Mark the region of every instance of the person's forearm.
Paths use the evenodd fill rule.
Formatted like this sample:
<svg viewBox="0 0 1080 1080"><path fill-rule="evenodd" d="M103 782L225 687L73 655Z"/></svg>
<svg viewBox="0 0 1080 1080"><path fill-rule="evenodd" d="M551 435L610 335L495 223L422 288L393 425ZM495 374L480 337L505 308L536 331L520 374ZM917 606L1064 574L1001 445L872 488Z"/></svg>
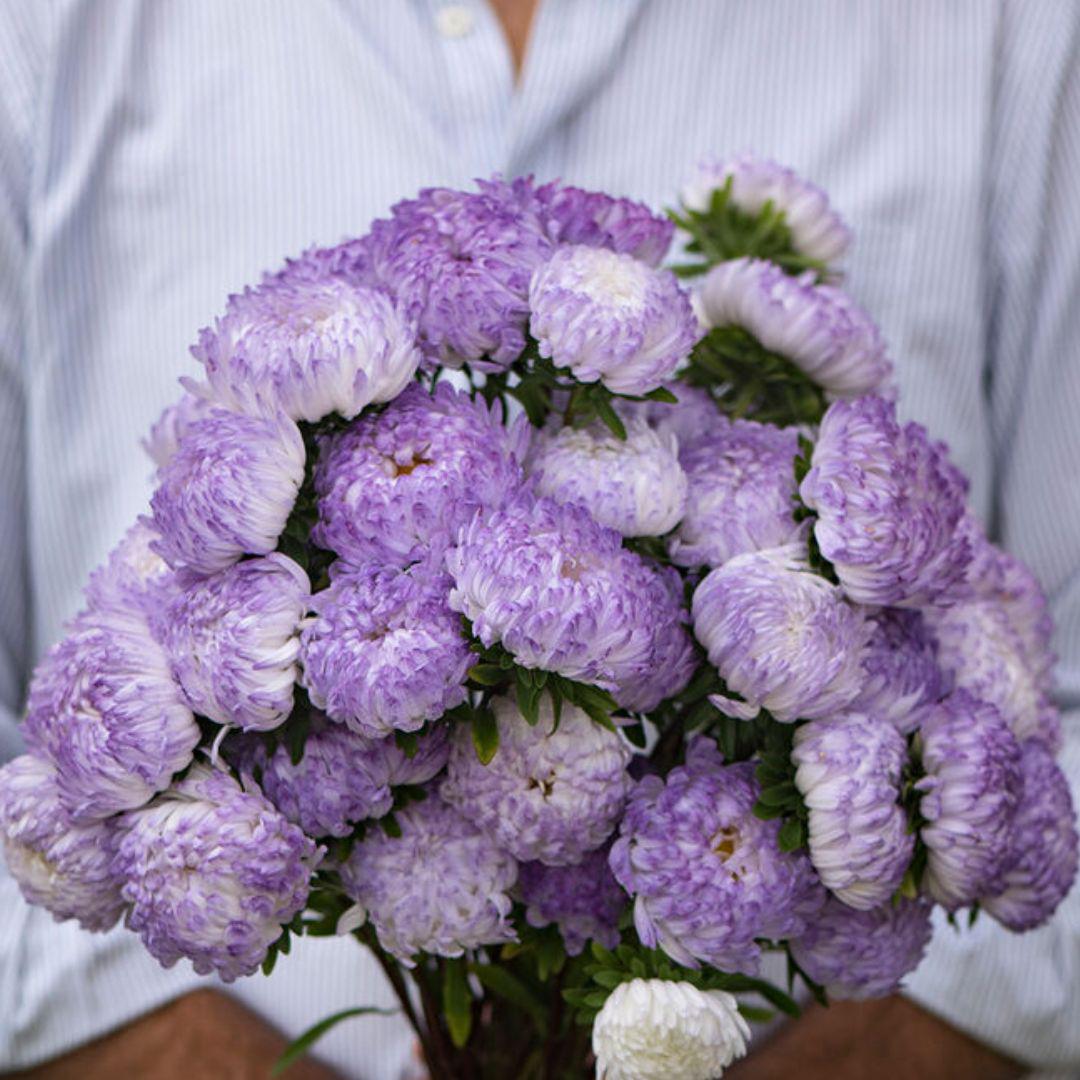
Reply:
<svg viewBox="0 0 1080 1080"><path fill-rule="evenodd" d="M49 1062L11 1076L25 1080L110 1080L125 1076L142 1080L189 1080L196 1077L221 1077L230 1080L265 1080L288 1042L278 1031L229 996L212 990L198 990L182 997L115 1032ZM310 1058L297 1062L288 1073L289 1080L335 1080L337 1073Z"/></svg>
<svg viewBox="0 0 1080 1080"><path fill-rule="evenodd" d="M728 1073L735 1080L787 1080L796 1075L802 1080L891 1080L916 1076L923 1080L1011 1080L1027 1071L1021 1065L978 1043L899 995L862 1003L838 1002L826 1008L814 1007Z"/></svg>

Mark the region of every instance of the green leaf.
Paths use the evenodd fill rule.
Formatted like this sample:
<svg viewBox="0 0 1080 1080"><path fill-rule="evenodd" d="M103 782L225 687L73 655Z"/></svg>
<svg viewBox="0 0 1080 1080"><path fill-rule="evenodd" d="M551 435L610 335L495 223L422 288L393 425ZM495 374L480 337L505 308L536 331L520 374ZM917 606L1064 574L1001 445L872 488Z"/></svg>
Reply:
<svg viewBox="0 0 1080 1080"><path fill-rule="evenodd" d="M627 436L625 426L605 395L595 394L592 401L598 417L618 439L626 441Z"/></svg>
<svg viewBox="0 0 1080 1080"><path fill-rule="evenodd" d="M394 735L396 746L403 751L407 759L411 759L416 755L419 744L418 732L407 732L399 730L395 730Z"/></svg>
<svg viewBox="0 0 1080 1080"><path fill-rule="evenodd" d="M468 1041L472 1026L472 997L467 984L465 963L459 959L449 959L444 962L442 997L443 1011L452 1042L460 1050Z"/></svg>
<svg viewBox="0 0 1080 1080"><path fill-rule="evenodd" d="M778 844L782 852L791 852L803 846L806 839L806 830L804 822L798 818L790 818L780 829L778 835Z"/></svg>
<svg viewBox="0 0 1080 1080"><path fill-rule="evenodd" d="M740 1002L738 1008L743 1017L749 1022L765 1023L774 1018L776 1014L775 1010L762 1007L745 1004Z"/></svg>
<svg viewBox="0 0 1080 1080"><path fill-rule="evenodd" d="M499 732L497 722L493 711L489 708L481 708L474 712L471 730L473 743L479 760L483 765L488 765L497 752L499 745Z"/></svg>
<svg viewBox="0 0 1080 1080"><path fill-rule="evenodd" d="M334 1027L342 1021L362 1015L374 1014L381 1015L395 1015L399 1010L373 1007L354 1007L334 1014L318 1022L304 1032L288 1046L271 1068L271 1077L277 1077L283 1073L309 1050L313 1044Z"/></svg>
<svg viewBox="0 0 1080 1080"><path fill-rule="evenodd" d="M468 964L468 971L474 975L484 987L515 1005L530 1016L541 1032L546 1031L547 1021L547 1012L545 1003L524 983L503 966L478 964Z"/></svg>
<svg viewBox="0 0 1080 1080"><path fill-rule="evenodd" d="M792 782L786 780L779 784L763 788L760 792L758 801L764 806L773 807L787 807L798 804L799 796L798 790Z"/></svg>
<svg viewBox="0 0 1080 1080"><path fill-rule="evenodd" d="M658 387L644 395L645 399L655 401L671 404L677 404L679 400L677 396L665 387Z"/></svg>
<svg viewBox="0 0 1080 1080"><path fill-rule="evenodd" d="M620 972L610 969L597 972L593 976L593 980L599 985L608 989L613 989L625 981L623 976Z"/></svg>
<svg viewBox="0 0 1080 1080"><path fill-rule="evenodd" d="M481 686L490 687L498 686L506 681L506 671L498 664L482 662L475 665L468 670L468 679Z"/></svg>
<svg viewBox="0 0 1080 1080"><path fill-rule="evenodd" d="M754 816L762 820L772 820L784 816L784 809L779 807L766 806L757 801L752 809Z"/></svg>
<svg viewBox="0 0 1080 1080"><path fill-rule="evenodd" d="M522 716L530 726L535 726L539 719L539 704L543 690L536 687L524 669L518 668L516 672L516 696L518 708Z"/></svg>

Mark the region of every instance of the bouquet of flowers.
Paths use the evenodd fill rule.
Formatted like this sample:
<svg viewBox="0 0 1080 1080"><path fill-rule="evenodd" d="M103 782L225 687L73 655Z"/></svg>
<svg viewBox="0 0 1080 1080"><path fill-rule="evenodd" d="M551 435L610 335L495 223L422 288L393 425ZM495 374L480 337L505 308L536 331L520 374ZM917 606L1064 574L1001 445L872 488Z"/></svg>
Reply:
<svg viewBox="0 0 1080 1080"><path fill-rule="evenodd" d="M550 182L486 180L474 191L426 190L339 247L311 250L236 296L192 349L202 368L145 441L157 471L151 506L89 580L84 608L34 673L24 725L28 753L0 770L0 829L9 866L28 900L98 932L122 919L163 965L184 958L227 981L271 968L296 934L349 935L373 951L414 1027L432 1077L714 1078L745 1050L748 1022L772 1010L796 1013L795 982L821 1000L886 995L921 961L935 904L1023 931L1045 922L1069 889L1078 868L1074 809L1059 765L1047 603L1028 569L991 543L965 506L966 480L924 428L896 419L891 362L878 327L838 284L849 233L822 191L773 163L745 157L703 165L668 219L626 200ZM787 958L786 988L760 977L768 952ZM681 264L661 270L677 227Z"/></svg>

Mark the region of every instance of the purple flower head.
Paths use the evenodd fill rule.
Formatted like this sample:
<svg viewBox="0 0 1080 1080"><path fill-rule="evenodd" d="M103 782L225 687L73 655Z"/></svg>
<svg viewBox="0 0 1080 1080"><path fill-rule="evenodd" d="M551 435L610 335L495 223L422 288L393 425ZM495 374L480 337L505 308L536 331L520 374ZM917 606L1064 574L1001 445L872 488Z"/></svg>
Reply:
<svg viewBox="0 0 1080 1080"><path fill-rule="evenodd" d="M796 765L795 782L809 810L809 856L824 885L847 906L866 911L885 903L899 885L913 854L914 836L908 831L906 816L899 803L901 778L907 759L906 741L888 721L858 713L849 713L831 721L814 721L796 728L791 761Z"/></svg>
<svg viewBox="0 0 1080 1080"><path fill-rule="evenodd" d="M161 638L191 710L220 724L266 732L282 723L292 713L294 685L299 674L299 627L307 608L310 586L306 573L295 562L278 552L265 557L246 560L206 578L188 571L179 572L172 587L172 595L161 620Z"/></svg>
<svg viewBox="0 0 1080 1080"><path fill-rule="evenodd" d="M521 486L527 422L504 427L498 407L492 408L443 382L432 394L415 384L379 415L366 417L323 444L314 480L319 500L319 521L312 533L315 542L356 563L372 559L402 565L421 557L432 545L445 544L480 508L499 506Z"/></svg>
<svg viewBox="0 0 1080 1080"><path fill-rule="evenodd" d="M763 707L781 722L827 717L843 709L857 694L862 681L861 663L870 628L861 612L845 602L841 591L809 568L802 543L735 556L708 574L695 590L692 605L695 634L727 685L741 700L713 694L713 705L730 715L750 720Z"/></svg>
<svg viewBox="0 0 1080 1080"><path fill-rule="evenodd" d="M456 809L431 792L425 800L411 804L395 816L402 835L395 838L378 829L370 829L340 869L345 889L367 912L383 948L408 965L418 951L443 956L460 956L465 950L517 940L509 915L513 904L509 895L519 872L516 862Z"/></svg>
<svg viewBox="0 0 1080 1080"><path fill-rule="evenodd" d="M1075 810L1067 778L1044 745L1033 739L1022 744L1021 768L1023 787L1002 872L981 900L981 906L1001 924L1016 932L1026 931L1046 923L1068 893L1076 880L1078 864L1078 839Z"/></svg>
<svg viewBox="0 0 1080 1080"><path fill-rule="evenodd" d="M851 232L831 205L825 191L774 161L745 154L724 160L710 159L702 161L681 192L681 201L687 209L703 212L709 209L713 193L731 180L731 202L747 215L756 215L769 203L784 214L784 220L790 231L793 248L800 255L823 264L831 263L843 256L851 241Z"/></svg>
<svg viewBox="0 0 1080 1080"><path fill-rule="evenodd" d="M213 408L211 402L196 394L185 392L176 402L165 408L140 444L159 469L167 465L186 436L192 425L210 415Z"/></svg>
<svg viewBox="0 0 1080 1080"><path fill-rule="evenodd" d="M541 862L526 862L519 868L518 890L526 908L526 919L531 926L541 928L553 923L557 925L569 956L579 956L587 941L593 940L612 950L620 941L618 923L628 898L615 880L608 864L608 848L601 848L586 855L581 863L573 866L548 866Z"/></svg>
<svg viewBox="0 0 1080 1080"><path fill-rule="evenodd" d="M283 416L271 419L218 411L192 425L174 455L159 472L159 486L151 500L153 526L161 535L155 549L173 567L186 566L199 573L212 573L232 565L244 554L261 555L273 551L288 519L304 477L305 453L302 437L295 423Z"/></svg>
<svg viewBox="0 0 1080 1080"><path fill-rule="evenodd" d="M561 248L535 272L529 290L530 328L542 356L550 358L557 368L568 368L579 382L601 381L616 394L643 395L660 386L688 355L701 333L688 297L670 272L655 270L630 256L599 248L577 246Z"/></svg>
<svg viewBox="0 0 1080 1080"><path fill-rule="evenodd" d="M448 728L438 724L420 738L415 755L410 759L392 738L366 739L316 714L312 719L301 760L294 765L286 747L281 745L269 756L261 739L245 738L232 746L226 741L226 756L244 774L254 773L265 796L288 819L313 837L347 836L356 823L365 819L382 817L392 809L394 786L424 784L442 769L449 755Z"/></svg>
<svg viewBox="0 0 1080 1080"><path fill-rule="evenodd" d="M580 245L605 249L631 256L652 267L660 266L667 254L674 231L674 224L666 218L654 213L643 203L553 182L536 189L536 193L548 234L555 243L562 245Z"/></svg>
<svg viewBox="0 0 1080 1080"><path fill-rule="evenodd" d="M323 247L313 246L302 252L299 256L286 259L285 265L276 271L265 273L262 285L306 283L323 283L329 278L339 278L357 287L377 287L378 282L372 266L371 240L366 236L351 238L335 245Z"/></svg>
<svg viewBox="0 0 1080 1080"><path fill-rule="evenodd" d="M667 383L664 388L677 397L677 403L650 401L639 403L619 402L619 412L629 415L642 415L661 437L675 436L681 455L688 450L697 439L710 434L726 420L712 397L706 390L678 381Z"/></svg>
<svg viewBox="0 0 1080 1080"><path fill-rule="evenodd" d="M553 671L577 681L594 683L613 692L624 708L646 711L683 687L691 674L692 645L681 624L684 616L671 580L622 547L619 534L596 523L583 507L542 498L534 502L522 500L475 522L461 532L458 546L447 553L447 566L455 581L449 604L472 622L474 632L487 647L499 640L523 667ZM666 668L657 666L663 656Z"/></svg>
<svg viewBox="0 0 1080 1080"><path fill-rule="evenodd" d="M171 573L167 564L153 548L160 535L151 527L145 518L141 518L127 530L120 542L114 547L103 564L91 573L84 593L90 611L112 611L117 613L132 609L151 612L157 603L163 588L167 586Z"/></svg>
<svg viewBox="0 0 1080 1080"><path fill-rule="evenodd" d="M369 404L390 401L410 382L420 361L414 328L385 293L353 285L340 276L270 280L229 298L225 315L203 330L191 352L205 368L205 385L187 381L188 390L235 411L274 415L280 412L295 420L316 421L334 412L350 420Z"/></svg>
<svg viewBox="0 0 1080 1080"><path fill-rule="evenodd" d="M882 717L892 722L902 734L909 734L918 724L920 706L937 702L950 687L938 666L935 640L920 612L903 609L885 608L867 612L873 631L862 658L862 682L859 694L851 704L851 710Z"/></svg>
<svg viewBox="0 0 1080 1080"><path fill-rule="evenodd" d="M57 921L75 918L85 930L107 931L117 922L124 908L117 881L110 869L113 836L111 823L95 822L80 825L72 822L59 799L56 771L51 763L23 754L0 768L0 839L7 867L28 902L48 909Z"/></svg>
<svg viewBox="0 0 1080 1080"><path fill-rule="evenodd" d="M462 631L460 619L448 605L450 577L425 562L404 570L370 564L355 568L338 563L330 586L310 599L316 615L301 634L301 658L304 671L303 682L314 704L358 735L377 739L399 730L414 731L464 700L466 674L474 659Z"/></svg>
<svg viewBox="0 0 1080 1080"><path fill-rule="evenodd" d="M905 899L866 910L857 910L831 897L801 935L790 941L791 955L809 977L824 987L831 1000L861 1000L888 995L897 991L904 977L919 965L931 937L930 904L922 899Z"/></svg>
<svg viewBox="0 0 1080 1080"><path fill-rule="evenodd" d="M538 861L555 866L576 864L608 838L616 826L633 783L626 770L633 753L618 734L593 722L583 710L564 703L559 724L555 723L550 696L545 694L540 703L538 724L530 726L510 698L500 697L491 702L499 733L499 748L488 764L479 762L469 726L459 725L454 736L446 777L439 794L519 861Z"/></svg>
<svg viewBox="0 0 1080 1080"><path fill-rule="evenodd" d="M628 537L661 536L677 525L685 509L687 484L677 456L678 449L675 437L658 435L642 418L626 422L627 438L616 438L603 424L595 423L586 428L547 428L536 435L526 467L535 480L537 492L563 502L577 502L588 508L594 519Z"/></svg>
<svg viewBox="0 0 1080 1080"><path fill-rule="evenodd" d="M1009 839L1023 784L1020 747L998 710L963 691L957 691L938 704L925 709L920 718L918 743L925 775L915 786L921 792L920 811L926 822L920 834L929 851L925 884L931 897L952 912L975 901L996 879L1009 852Z"/></svg>
<svg viewBox="0 0 1080 1080"><path fill-rule="evenodd" d="M700 435L681 451L680 458L689 481L686 512L669 546L670 556L678 565L718 567L738 554L784 545L798 538L803 531L793 518L795 487L794 461L798 451L798 431L750 421L727 419L714 408L712 431Z"/></svg>
<svg viewBox="0 0 1080 1080"><path fill-rule="evenodd" d="M552 249L531 182L522 179L509 184L496 179L479 182L479 192L465 192L439 188L422 190L417 198L393 206L390 219L373 222L367 250L372 275L395 295L419 327L420 343L429 361L456 368L465 362L482 371L503 369L523 352L529 311L528 294L532 273Z"/></svg>
<svg viewBox="0 0 1080 1080"><path fill-rule="evenodd" d="M631 796L609 861L618 883L635 898L635 924L639 938L648 947L660 947L678 963L696 968L700 961L727 970L756 973L760 958L759 938L780 939L800 933L825 898L804 852L781 853L777 839L780 822L757 819L752 810L760 791L751 761L725 766L713 742L701 736L688 743L686 766L673 769L664 780L652 774L640 781Z"/></svg>
<svg viewBox="0 0 1080 1080"><path fill-rule="evenodd" d="M173 774L189 765L200 731L172 675L167 656L151 636L147 623L136 613L98 612L81 616L71 625L69 635L52 648L36 670L30 688L24 735L33 752L50 760L56 767L60 803L80 823L108 817L118 811L138 807L168 785Z"/></svg>
<svg viewBox="0 0 1080 1080"><path fill-rule="evenodd" d="M768 260L738 259L719 264L707 274L697 295L698 313L706 327L741 327L771 352L790 360L833 398L854 398L867 393L890 394L893 369L882 334L868 314L837 286L815 285L812 272L793 278Z"/></svg>
<svg viewBox="0 0 1080 1080"><path fill-rule="evenodd" d="M186 956L199 974L217 973L226 983L255 972L283 927L305 908L311 874L322 853L297 827L287 822L260 794L242 789L228 774L197 763L182 780L144 808L121 816L113 871L125 881L121 894L131 907L126 924L140 935L147 950L167 968Z"/></svg>
<svg viewBox="0 0 1080 1080"><path fill-rule="evenodd" d="M813 529L822 554L832 563L843 588L855 602L876 606L921 607L950 601L962 591L971 552L969 539L962 528L967 481L948 460L945 445L931 440L923 427L913 423L899 425L893 405L877 396L833 403L823 418L810 469L799 490L803 502L818 515Z"/></svg>

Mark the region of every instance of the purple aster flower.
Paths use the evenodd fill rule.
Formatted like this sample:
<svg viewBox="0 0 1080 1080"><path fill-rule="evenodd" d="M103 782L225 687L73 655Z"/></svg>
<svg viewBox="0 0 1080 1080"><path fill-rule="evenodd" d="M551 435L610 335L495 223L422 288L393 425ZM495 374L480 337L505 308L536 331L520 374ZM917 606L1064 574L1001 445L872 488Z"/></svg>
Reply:
<svg viewBox="0 0 1080 1080"><path fill-rule="evenodd" d="M227 758L244 774L254 774L265 796L286 818L314 837L347 836L359 820L382 817L392 809L394 786L424 784L441 771L449 755L448 727L438 724L420 737L414 756L410 759L393 738L366 739L316 713L312 718L301 761L293 764L286 746L280 745L269 755L262 739L245 737L234 744L225 743Z"/></svg>
<svg viewBox="0 0 1080 1080"><path fill-rule="evenodd" d="M187 566L204 574L227 568L245 554L260 555L273 551L288 519L304 477L305 453L302 437L295 424L284 416L270 419L219 411L191 425L180 447L159 473L159 486L151 500L153 525L161 535L155 550L173 567Z"/></svg>
<svg viewBox="0 0 1080 1080"><path fill-rule="evenodd" d="M947 692L949 685L938 665L935 641L921 613L904 609L885 608L867 612L873 631L862 658L862 682L859 694L851 704L850 709L887 719L903 734L909 734L918 724L920 706L936 702Z"/></svg>
<svg viewBox="0 0 1080 1080"><path fill-rule="evenodd" d="M620 534L597 524L583 507L542 498L534 502L522 500L475 522L461 532L458 546L447 553L447 566L455 581L449 604L472 622L474 632L487 647L499 640L524 667L557 672L572 680L597 684L612 691L625 708L646 711L681 688L690 675L692 646L681 624L685 618L671 580L622 547ZM666 670L657 666L660 656L666 657Z"/></svg>
<svg viewBox="0 0 1080 1080"><path fill-rule="evenodd" d="M862 681L861 662L871 630L862 613L846 602L840 589L812 571L806 561L804 544L793 544L736 556L708 574L694 592L692 607L695 634L729 689L743 700L714 694L710 700L727 714L749 720L764 707L780 722L827 717L841 710L857 696Z"/></svg>
<svg viewBox="0 0 1080 1080"><path fill-rule="evenodd" d="M952 912L974 902L997 877L1009 850L1009 838L1022 787L1020 746L997 709L960 690L938 704L925 709L920 718L918 741L924 774L915 787L921 793L920 812L926 822L920 834L929 851L925 884L931 897Z"/></svg>
<svg viewBox="0 0 1080 1080"><path fill-rule="evenodd" d="M255 972L262 962L271 943L306 904L310 877L322 853L297 827L287 822L261 795L241 788L227 773L197 763L185 778L144 808L124 814L118 821L117 851L112 870L125 880L121 894L131 906L126 925L139 933L147 950L167 968L186 956L199 974L217 973L226 983Z"/></svg>
<svg viewBox="0 0 1080 1080"><path fill-rule="evenodd" d="M619 412L631 415L642 415L661 437L674 436L677 440L681 454L689 449L698 438L709 435L726 419L709 393L705 390L683 382L676 381L665 384L664 388L677 397L677 403L650 401L639 403L619 402Z"/></svg>
<svg viewBox="0 0 1080 1080"><path fill-rule="evenodd" d="M618 734L593 722L583 710L565 703L556 725L550 696L543 695L537 725L527 723L512 700L501 696L491 702L499 733L499 748L488 764L479 762L469 726L459 725L454 735L447 772L439 794L519 861L539 861L553 866L576 864L608 838L616 826L633 783L626 770L633 753Z"/></svg>
<svg viewBox="0 0 1080 1080"><path fill-rule="evenodd" d="M615 198L602 192L588 191L554 181L537 189L536 193L549 236L559 245L580 245L605 249L629 255L652 267L659 267L668 252L674 231L674 224L665 217L655 214L644 204L623 198Z"/></svg>
<svg viewBox="0 0 1080 1080"><path fill-rule="evenodd" d="M80 825L72 822L59 799L56 771L51 763L23 754L0 768L0 838L7 866L27 902L47 908L58 922L75 918L85 930L106 931L115 924L124 910L118 882L110 870L113 836L112 825L103 821Z"/></svg>
<svg viewBox="0 0 1080 1080"><path fill-rule="evenodd" d="M277 552L266 557L246 560L208 577L180 570L172 587L172 594L161 619L161 637L191 710L221 724L262 732L280 725L292 713L294 685L298 677L299 629L308 605L310 584L306 573L292 560Z"/></svg>
<svg viewBox="0 0 1080 1080"><path fill-rule="evenodd" d="M1017 739L1039 738L1053 751L1061 745L1061 727L1058 712L1050 697L1051 685L1049 667L1043 662L1036 668L1028 663L1028 646L1008 607L992 599L961 602L946 608L930 609L925 612L927 623L935 635L941 668L956 687L965 690L997 707L1005 718Z"/></svg>
<svg viewBox="0 0 1080 1080"><path fill-rule="evenodd" d="M686 512L668 547L673 562L686 567L706 566L717 567L738 554L784 545L797 539L803 531L793 517L795 490L794 460L798 453L798 431L744 420L730 420L714 409L712 430L695 438L679 455L689 481Z"/></svg>
<svg viewBox="0 0 1080 1080"><path fill-rule="evenodd" d="M809 977L824 987L831 1000L861 1000L888 995L897 991L904 977L919 965L931 937L930 904L922 899L903 899L866 910L857 910L831 897L822 909L801 934L790 941L791 955Z"/></svg>
<svg viewBox="0 0 1080 1080"><path fill-rule="evenodd" d="M702 162L681 191L681 201L687 209L704 212L709 209L713 193L731 180L731 202L747 215L756 215L768 204L784 214L784 220L790 231L793 248L798 254L821 264L833 262L843 256L851 242L851 232L831 205L825 191L774 161L745 154L726 160L709 159Z"/></svg>
<svg viewBox="0 0 1080 1080"><path fill-rule="evenodd" d="M833 398L854 398L867 393L888 394L894 368L880 330L867 313L842 290L832 285L816 285L811 271L794 278L767 260L742 258L718 264L705 276L697 296L698 313L707 328L738 326L753 336L764 348L791 361Z"/></svg>
<svg viewBox="0 0 1080 1080"><path fill-rule="evenodd" d="M795 728L792 760L796 767L795 782L809 811L809 856L824 885L842 902L861 911L884 905L899 885L913 854L915 836L908 830L906 815L899 803L902 774L908 758L905 739L886 720L850 712L832 721L814 721Z"/></svg>
<svg viewBox="0 0 1080 1080"><path fill-rule="evenodd" d="M140 444L159 469L168 464L193 424L206 418L214 410L211 402L196 394L185 392L176 402L165 408Z"/></svg>
<svg viewBox="0 0 1080 1080"><path fill-rule="evenodd" d="M141 518L127 530L120 542L110 552L105 562L91 573L85 591L88 608L92 611L106 610L118 612L133 608L151 611L172 575L168 565L153 548L160 536L145 519Z"/></svg>
<svg viewBox="0 0 1080 1080"><path fill-rule="evenodd" d="M518 890L526 908L526 919L531 926L541 928L553 923L557 925L569 956L579 956L587 941L593 940L612 950L620 941L618 923L628 897L615 880L608 864L608 848L601 848L586 855L581 863L571 866L548 866L541 862L523 863L519 869Z"/></svg>
<svg viewBox="0 0 1080 1080"><path fill-rule="evenodd" d="M377 829L369 830L340 869L345 889L365 910L376 930L381 946L407 965L418 952L459 957L465 950L517 940L509 915L513 904L509 895L519 873L516 862L457 810L432 793L424 801L411 804L395 816L402 835L396 839Z"/></svg>
<svg viewBox="0 0 1080 1080"><path fill-rule="evenodd" d="M780 939L799 934L825 898L804 852L781 853L778 843L779 820L763 821L752 813L760 790L750 761L725 766L713 742L699 736L688 743L686 765L672 770L665 780L652 774L640 781L631 796L609 861L617 881L635 898L635 924L639 938L648 948L660 947L678 963L696 968L699 961L727 970L756 973L760 958L759 938Z"/></svg>
<svg viewBox="0 0 1080 1080"><path fill-rule="evenodd" d="M108 611L82 615L71 625L69 635L52 648L36 670L30 688L24 734L31 749L56 765L59 797L66 810L79 822L105 818L118 811L138 807L169 784L173 774L189 765L200 731L172 674L167 656L151 636L147 623L135 612L123 613Z"/></svg>
<svg viewBox="0 0 1080 1080"><path fill-rule="evenodd" d="M377 287L378 281L373 269L370 237L366 236L350 238L338 244L324 247L313 246L302 252L300 256L286 259L285 265L277 271L266 273L263 278L263 285L322 282L329 278L340 278L354 286L365 287Z"/></svg>
<svg viewBox="0 0 1080 1080"><path fill-rule="evenodd" d="M970 541L960 526L965 514L966 479L948 460L945 444L932 441L920 424L899 425L893 405L875 396L833 403L824 416L809 471L799 488L802 501L818 515L813 529L821 552L833 565L843 588L854 601L875 606L919 607L951 601L964 587L964 578L971 555Z"/></svg>
<svg viewBox="0 0 1080 1080"><path fill-rule="evenodd" d="M465 680L474 657L463 634L460 620L448 604L450 577L425 563L403 570L370 564L355 568L338 563L329 587L310 598L316 617L304 628L301 638L302 679L313 703L357 734L376 739L397 731L414 731L466 699Z"/></svg>
<svg viewBox="0 0 1080 1080"><path fill-rule="evenodd" d="M599 248L575 246L560 249L534 273L529 291L530 328L542 356L550 358L557 368L569 368L576 379L587 383L599 380L616 394L643 395L660 386L688 355L701 333L688 297L670 272L655 270L630 256Z"/></svg>
<svg viewBox="0 0 1080 1080"><path fill-rule="evenodd" d="M671 530L682 518L686 502L687 482L678 460L678 444L673 436L662 437L642 419L630 419L626 424L627 438L617 438L600 422L585 428L566 427L545 429L535 436L526 469L536 480L537 492L563 502L576 502L586 506L596 520L628 537L659 536Z"/></svg>
<svg viewBox="0 0 1080 1080"><path fill-rule="evenodd" d="M417 320L421 345L429 360L453 368L466 361L481 371L499 370L518 357L524 349L530 278L552 249L531 182L523 179L509 184L496 179L478 182L479 192L465 192L439 188L422 190L416 199L403 201L392 208L392 219L373 222L367 249L372 274L402 302L409 316Z"/></svg>
<svg viewBox="0 0 1080 1080"><path fill-rule="evenodd" d="M384 292L356 286L339 276L305 279L295 276L286 280L269 280L230 297L224 316L202 331L192 354L205 367L205 386L187 380L188 389L236 411L276 414L280 411L294 420L316 421L334 412L350 420L369 404L387 402L396 397L412 379L420 359L414 328Z"/></svg>
<svg viewBox="0 0 1080 1080"><path fill-rule="evenodd" d="M498 406L492 408L443 382L431 394L415 384L379 415L366 417L322 444L314 481L319 500L319 521L312 533L314 541L357 563L372 559L403 565L425 554L433 544L445 544L480 508L499 506L521 487L528 423L504 427Z"/></svg>
<svg viewBox="0 0 1080 1080"><path fill-rule="evenodd" d="M1009 930L1023 932L1044 924L1069 892L1076 879L1078 864L1078 838L1074 805L1067 778L1044 745L1034 740L1023 742L1021 766L1023 787L1002 872L981 901L981 907Z"/></svg>

